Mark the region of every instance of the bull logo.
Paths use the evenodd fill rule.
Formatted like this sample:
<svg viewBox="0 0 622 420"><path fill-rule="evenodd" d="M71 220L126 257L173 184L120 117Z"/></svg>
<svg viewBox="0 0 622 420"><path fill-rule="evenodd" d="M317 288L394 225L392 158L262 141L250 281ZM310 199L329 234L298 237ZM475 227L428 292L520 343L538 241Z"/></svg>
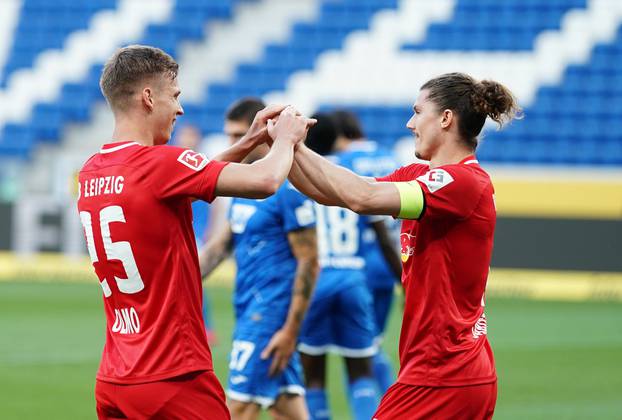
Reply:
<svg viewBox="0 0 622 420"><path fill-rule="evenodd" d="M405 263L409 258L409 257L413 255L415 250L414 243L415 235L411 235L407 233L401 233L400 237L401 249L401 260Z"/></svg>

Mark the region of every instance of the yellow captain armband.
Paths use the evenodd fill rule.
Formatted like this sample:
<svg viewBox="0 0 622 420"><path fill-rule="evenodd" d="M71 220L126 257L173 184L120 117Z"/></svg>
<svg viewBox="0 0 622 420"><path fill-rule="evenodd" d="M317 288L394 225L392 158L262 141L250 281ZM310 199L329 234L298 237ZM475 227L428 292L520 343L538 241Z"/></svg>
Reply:
<svg viewBox="0 0 622 420"><path fill-rule="evenodd" d="M395 182L393 183L398 189L400 197L400 211L397 218L404 219L418 219L422 214L425 204L423 191L422 191L421 187L417 181L412 181L408 182Z"/></svg>

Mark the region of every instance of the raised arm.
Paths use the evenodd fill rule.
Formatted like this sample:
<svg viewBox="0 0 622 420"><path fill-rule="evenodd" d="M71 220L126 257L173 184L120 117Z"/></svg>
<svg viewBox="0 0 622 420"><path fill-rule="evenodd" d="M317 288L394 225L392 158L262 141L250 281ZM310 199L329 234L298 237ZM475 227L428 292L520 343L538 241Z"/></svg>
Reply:
<svg viewBox="0 0 622 420"><path fill-rule="evenodd" d="M315 187L315 186L300 167L294 157L294 159L288 178L296 188L308 197L321 204L332 206L344 206L344 204L338 200L323 193Z"/></svg>
<svg viewBox="0 0 622 420"><path fill-rule="evenodd" d="M269 105L257 113L253 121L246 134L230 147L212 158L214 160L239 163L257 146L271 139L270 138L267 128L268 121L275 118L285 109L285 105Z"/></svg>
<svg viewBox="0 0 622 420"><path fill-rule="evenodd" d="M272 120L268 120L267 129L274 142L268 154L263 158L256 161L249 165L245 164L232 163L224 167L218 178L215 193L219 196L236 196L250 198L265 198L275 193L286 178L290 170L293 159L293 146L305 137L310 120L296 115L292 109L288 107L280 115L276 124Z"/></svg>
<svg viewBox="0 0 622 420"><path fill-rule="evenodd" d="M225 222L213 233L203 248L199 252L199 262L202 279L209 276L216 267L225 259L230 255L232 248L232 233L229 222Z"/></svg>
<svg viewBox="0 0 622 420"><path fill-rule="evenodd" d="M315 228L306 228L288 233L288 239L292 251L297 261L297 266L292 293L292 297L286 321L282 328L275 333L262 353L262 358L266 359L273 354L273 358L269 373L273 375L283 371L295 349L300 329L309 305L312 294L319 271L316 232Z"/></svg>
<svg viewBox="0 0 622 420"><path fill-rule="evenodd" d="M318 201L323 204L334 205L348 208L358 213L399 216L402 205L399 183L379 182L362 177L347 169L333 163L312 151L302 144L298 144L295 156L297 167L304 176L297 173L289 178L299 190L305 193L313 193L313 189L304 184L309 183L321 194L316 194L321 201L322 196L328 198L327 202Z"/></svg>

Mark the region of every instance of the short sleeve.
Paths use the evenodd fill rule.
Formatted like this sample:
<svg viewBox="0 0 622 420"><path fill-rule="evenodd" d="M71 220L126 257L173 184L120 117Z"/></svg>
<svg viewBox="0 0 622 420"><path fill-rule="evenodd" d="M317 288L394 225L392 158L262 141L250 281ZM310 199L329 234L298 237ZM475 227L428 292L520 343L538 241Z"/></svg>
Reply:
<svg viewBox="0 0 622 420"><path fill-rule="evenodd" d="M228 162L211 161L203 154L187 149L170 146L157 146L153 148L156 158L152 160L154 167L149 175L154 193L157 197L165 199L176 197L192 197L211 202L215 198L214 194L217 181L221 171L226 166Z"/></svg>
<svg viewBox="0 0 622 420"><path fill-rule="evenodd" d="M453 165L445 167L441 167L430 170L416 178L424 193L425 201L425 208L422 218L448 217L455 218L466 218L473 212L480 200L486 185L471 169L464 165Z"/></svg>
<svg viewBox="0 0 622 420"><path fill-rule="evenodd" d="M315 226L316 220L314 206L312 201L297 190L288 181L282 188L279 199L283 216L285 232L288 232L304 228Z"/></svg>
<svg viewBox="0 0 622 420"><path fill-rule="evenodd" d="M376 181L381 182L395 182L410 181L414 179L417 175L423 172L428 166L421 164L412 164L412 165L401 167L397 169L392 173L382 177L375 177Z"/></svg>

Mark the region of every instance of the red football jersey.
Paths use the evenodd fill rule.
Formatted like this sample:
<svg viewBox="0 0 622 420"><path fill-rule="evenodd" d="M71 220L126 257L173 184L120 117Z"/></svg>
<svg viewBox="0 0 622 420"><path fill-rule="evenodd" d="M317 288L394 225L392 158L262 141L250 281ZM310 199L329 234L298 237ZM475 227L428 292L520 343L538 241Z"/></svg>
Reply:
<svg viewBox="0 0 622 420"><path fill-rule="evenodd" d="M202 316L202 290L197 251L192 224L191 198L213 201L217 178L226 163L208 160L204 155L178 147L164 146L145 147L133 141L106 145L86 162L79 174L79 189L78 208L85 233L89 254L103 290L107 324L105 345L97 378L104 381L129 384L156 381L194 371L213 369Z"/></svg>
<svg viewBox="0 0 622 420"><path fill-rule="evenodd" d="M487 331L484 310L484 295L493 245L493 238L496 216L491 179L471 155L458 164L446 165L433 169L427 165L415 164L398 169L392 174L377 180L394 182L417 180L425 195L425 209L419 220L403 220L401 232L403 271L402 280L406 295L399 349L400 362L399 383L425 386L456 386L494 382L496 377L493 355L486 335Z"/></svg>

